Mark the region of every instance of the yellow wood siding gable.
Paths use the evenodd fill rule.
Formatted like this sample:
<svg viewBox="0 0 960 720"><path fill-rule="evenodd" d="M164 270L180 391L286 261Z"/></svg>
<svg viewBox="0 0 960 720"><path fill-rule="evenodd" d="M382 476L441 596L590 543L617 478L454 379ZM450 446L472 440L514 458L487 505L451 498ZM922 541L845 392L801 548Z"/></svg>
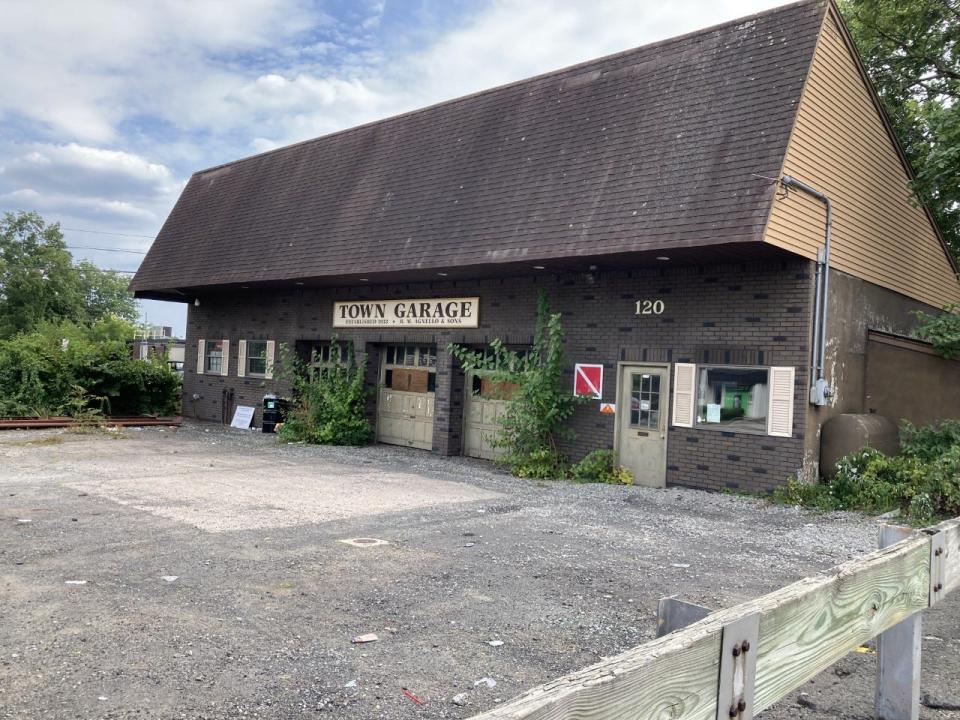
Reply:
<svg viewBox="0 0 960 720"><path fill-rule="evenodd" d="M908 185L909 175L875 103L832 5L826 15L783 164L782 174L791 175L825 193L833 202L833 227L831 267L937 307L960 300L960 284L944 248L925 210L914 203ZM814 260L824 240L824 209L821 203L795 190L785 194L780 188L773 205L763 240Z"/></svg>

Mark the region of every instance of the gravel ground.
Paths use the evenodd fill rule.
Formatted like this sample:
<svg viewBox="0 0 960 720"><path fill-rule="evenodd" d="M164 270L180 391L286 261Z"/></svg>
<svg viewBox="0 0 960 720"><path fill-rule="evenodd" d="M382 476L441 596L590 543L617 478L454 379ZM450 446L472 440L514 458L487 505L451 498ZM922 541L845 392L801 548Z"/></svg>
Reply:
<svg viewBox="0 0 960 720"><path fill-rule="evenodd" d="M270 437L207 425L187 425L179 430L148 429L83 435L60 431L3 432L0 445L0 718L466 718L540 683L651 639L657 598L671 593L713 607L729 606L874 549L877 523L855 515L816 516L748 498L677 489L660 490L520 481L479 462L384 446L356 449L283 446ZM871 718L875 655L855 653L819 677L806 689L763 714L766 718ZM955 597L925 615L924 690L942 703L960 702L960 600ZM931 720L960 718L957 712L924 708L920 717ZM342 540L374 537L387 543L355 547ZM376 632L378 642L352 645L352 637Z"/></svg>

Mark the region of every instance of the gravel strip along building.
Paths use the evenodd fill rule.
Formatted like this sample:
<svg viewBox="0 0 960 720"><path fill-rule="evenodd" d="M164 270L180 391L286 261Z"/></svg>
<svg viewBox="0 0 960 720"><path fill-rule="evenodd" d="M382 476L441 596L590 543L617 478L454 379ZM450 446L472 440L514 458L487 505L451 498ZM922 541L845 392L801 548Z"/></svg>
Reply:
<svg viewBox="0 0 960 720"><path fill-rule="evenodd" d="M564 448L574 459L593 449L613 447L642 484L766 490L818 467L820 425L837 412L869 412L864 383L867 331L909 334L916 310L932 311L960 298L957 270L927 210L910 200L908 167L834 4L807 1L194 173L131 285L137 296L189 303L183 412L206 420L228 420L236 404L259 406L265 392L288 393L275 371L281 342L318 362L330 362L330 339L348 342L367 364L378 441L485 458L505 402L489 395L482 380L466 376L446 349L450 342L481 348L496 337L517 348L530 346L539 292L563 315L571 384L598 396L571 419L577 437Z"/></svg>

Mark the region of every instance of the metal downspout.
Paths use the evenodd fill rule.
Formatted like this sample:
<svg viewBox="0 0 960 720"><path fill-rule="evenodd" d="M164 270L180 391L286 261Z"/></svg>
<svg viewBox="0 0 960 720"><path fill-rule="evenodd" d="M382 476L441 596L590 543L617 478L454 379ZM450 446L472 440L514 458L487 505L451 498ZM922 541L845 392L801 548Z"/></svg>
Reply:
<svg viewBox="0 0 960 720"><path fill-rule="evenodd" d="M825 241L822 258L818 252L814 321L814 344L812 349L810 403L821 406L825 405L828 397L833 396L833 390L827 383L825 376L825 361L827 330L829 313L828 300L831 238L832 232L832 202L825 194L789 175L784 175L780 181L786 189L794 188L809 195L824 204L826 212L825 227Z"/></svg>

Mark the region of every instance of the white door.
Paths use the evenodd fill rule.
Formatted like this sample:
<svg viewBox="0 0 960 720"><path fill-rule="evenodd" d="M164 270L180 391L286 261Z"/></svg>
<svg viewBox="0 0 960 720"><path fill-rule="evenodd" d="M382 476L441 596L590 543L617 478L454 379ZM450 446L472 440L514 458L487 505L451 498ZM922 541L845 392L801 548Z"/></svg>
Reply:
<svg viewBox="0 0 960 720"><path fill-rule="evenodd" d="M378 397L377 441L385 443L432 450L433 439L436 357L435 349L431 346L409 345L397 345L384 348L381 370L381 386Z"/></svg>
<svg viewBox="0 0 960 720"><path fill-rule="evenodd" d="M615 445L618 451L619 463L630 470L634 476L636 484L651 487L665 487L666 473L667 420L669 392L669 368L659 366L621 365L618 380L617 432Z"/></svg>
<svg viewBox="0 0 960 720"><path fill-rule="evenodd" d="M485 383L475 375L467 374L464 420L464 455L485 459L495 459L505 454L506 448L496 445L494 441L498 438L501 431L501 421L505 414L509 401L503 398L503 384Z"/></svg>

